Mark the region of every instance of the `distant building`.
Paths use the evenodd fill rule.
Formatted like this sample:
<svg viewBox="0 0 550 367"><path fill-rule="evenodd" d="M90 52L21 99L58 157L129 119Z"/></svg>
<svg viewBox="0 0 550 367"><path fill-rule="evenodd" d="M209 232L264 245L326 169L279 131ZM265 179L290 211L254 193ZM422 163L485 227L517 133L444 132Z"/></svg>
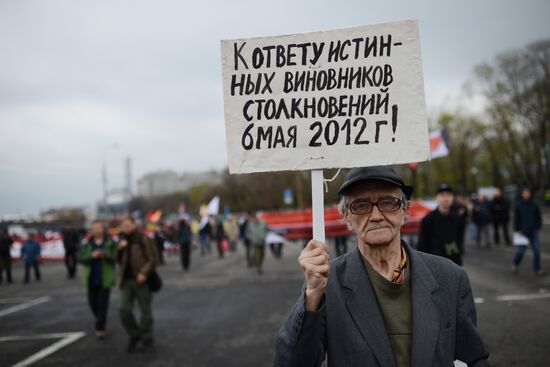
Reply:
<svg viewBox="0 0 550 367"><path fill-rule="evenodd" d="M98 203L97 208L97 213L96 213L99 218L110 218L122 215L128 212L128 206L130 201L132 197L131 193L128 192L126 188L121 188L117 189L113 189L108 192L105 199Z"/></svg>
<svg viewBox="0 0 550 367"><path fill-rule="evenodd" d="M179 177L176 172L168 170L169 171L160 171L149 173L140 178L137 183L137 192L139 196L149 197L168 194L179 191Z"/></svg>
<svg viewBox="0 0 550 367"><path fill-rule="evenodd" d="M222 182L222 174L216 171L212 171L197 173L184 173L179 176L176 172L169 170L148 173L139 179L137 185L137 192L138 196L148 197L171 194L173 193L185 191L194 186L207 183L210 184L217 184Z"/></svg>

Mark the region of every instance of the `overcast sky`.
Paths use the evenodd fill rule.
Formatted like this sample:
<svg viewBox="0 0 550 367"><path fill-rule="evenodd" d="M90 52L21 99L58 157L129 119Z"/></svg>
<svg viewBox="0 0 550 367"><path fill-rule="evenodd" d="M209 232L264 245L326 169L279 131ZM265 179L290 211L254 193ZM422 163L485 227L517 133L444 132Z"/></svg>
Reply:
<svg viewBox="0 0 550 367"><path fill-rule="evenodd" d="M462 82L471 77L472 68L477 64L491 60L497 53L550 36L550 0L377 1L299 1L295 0L201 1L36 1L0 0L0 215L12 213L36 213L47 208L68 205L94 204L102 196L101 173L102 161L107 161L110 187L121 186L123 182L123 158L132 156L134 181L146 172L161 169L172 169L179 172L221 169L227 165L222 98L220 49L220 39L276 35L347 27L405 19L419 19L427 104L430 112L456 106Z"/></svg>

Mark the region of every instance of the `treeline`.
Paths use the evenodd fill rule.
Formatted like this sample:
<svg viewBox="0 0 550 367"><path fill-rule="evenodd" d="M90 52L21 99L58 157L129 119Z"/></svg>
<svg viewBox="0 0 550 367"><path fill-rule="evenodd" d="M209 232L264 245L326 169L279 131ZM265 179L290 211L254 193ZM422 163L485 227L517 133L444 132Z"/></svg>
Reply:
<svg viewBox="0 0 550 367"><path fill-rule="evenodd" d="M507 185L528 186L540 195L544 189L550 189L550 39L532 43L522 48L505 52L496 56L492 62L480 65L475 68L472 79L464 87L471 101L481 99L485 107L481 113L472 113L468 105L462 106L453 112L444 112L439 115L434 127L446 129L450 138L450 156L419 165L417 175L421 185L427 182L431 186L434 181L447 181L463 192L471 192L482 186L490 185L501 186Z"/></svg>

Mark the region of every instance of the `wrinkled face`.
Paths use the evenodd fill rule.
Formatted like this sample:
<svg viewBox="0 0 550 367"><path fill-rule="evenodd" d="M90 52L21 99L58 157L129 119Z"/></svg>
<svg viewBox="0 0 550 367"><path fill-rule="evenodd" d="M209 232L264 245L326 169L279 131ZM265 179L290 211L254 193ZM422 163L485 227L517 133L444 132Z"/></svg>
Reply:
<svg viewBox="0 0 550 367"><path fill-rule="evenodd" d="M453 202L453 193L446 191L444 191L437 194L436 199L439 207L445 210L448 210L451 206Z"/></svg>
<svg viewBox="0 0 550 367"><path fill-rule="evenodd" d="M121 229L124 234L128 235L132 233L135 230L136 226L132 221L128 219L124 219L121 224Z"/></svg>
<svg viewBox="0 0 550 367"><path fill-rule="evenodd" d="M374 205L371 212L367 214L352 214L349 208L349 204L359 202L364 200L372 202L378 202L384 199L402 199L402 193L400 188L395 185L378 181L367 181L352 187L346 197L346 201L348 205L344 213L344 219L349 229L355 233L359 242L373 247L380 246L385 246L389 244L396 238L400 239L400 229L404 221L408 207L400 206L398 210L382 212Z"/></svg>
<svg viewBox="0 0 550 367"><path fill-rule="evenodd" d="M104 229L102 224L100 223L93 223L91 228L91 232L94 237L102 237L104 233Z"/></svg>

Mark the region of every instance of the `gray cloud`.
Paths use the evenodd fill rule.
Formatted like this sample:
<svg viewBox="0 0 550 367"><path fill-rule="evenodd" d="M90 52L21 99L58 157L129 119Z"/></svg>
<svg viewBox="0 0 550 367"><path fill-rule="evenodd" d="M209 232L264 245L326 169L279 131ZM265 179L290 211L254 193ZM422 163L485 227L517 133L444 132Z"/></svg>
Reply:
<svg viewBox="0 0 550 367"><path fill-rule="evenodd" d="M219 39L284 34L337 28L411 18L419 19L420 24L427 102L430 110L455 103L461 83L468 78L474 65L491 59L498 52L550 36L550 6L547 1L466 1L456 2L426 1L418 4L408 1L377 2L371 1L214 1L193 3L177 1L4 1L0 3L0 175L0 214L20 211L33 213L51 206L70 204L92 203L101 196L100 171L103 159L107 161L112 185L122 184L122 160L127 154L133 157L135 178L148 171L159 168L170 168L178 171L223 168L227 163L225 145ZM106 148L114 143L121 145L118 150Z"/></svg>

